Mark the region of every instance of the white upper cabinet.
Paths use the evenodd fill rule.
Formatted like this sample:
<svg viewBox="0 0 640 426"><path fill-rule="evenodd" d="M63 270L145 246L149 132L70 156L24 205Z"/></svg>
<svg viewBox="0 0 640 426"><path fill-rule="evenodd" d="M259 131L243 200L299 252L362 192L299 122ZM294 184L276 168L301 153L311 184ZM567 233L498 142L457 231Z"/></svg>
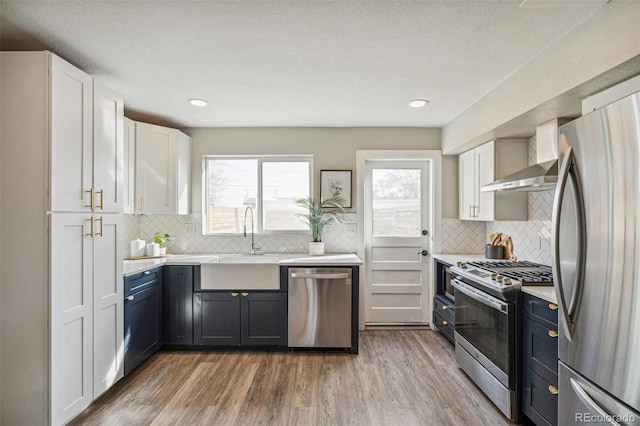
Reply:
<svg viewBox="0 0 640 426"><path fill-rule="evenodd" d="M92 131L93 111L93 78L77 68L54 55L49 55L50 61L51 101L50 118L50 168L51 172L50 189L50 210L56 212L72 212L91 211L92 202L93 158L93 135Z"/></svg>
<svg viewBox="0 0 640 426"><path fill-rule="evenodd" d="M124 143L124 109L122 96L94 80L94 91L93 102L94 106L93 135L93 175L94 211L108 213L122 213L123 209Z"/></svg>
<svg viewBox="0 0 640 426"><path fill-rule="evenodd" d="M135 122L125 117L124 120L124 153L123 194L123 213L128 214L135 214L135 145Z"/></svg>
<svg viewBox="0 0 640 426"><path fill-rule="evenodd" d="M496 220L527 220L528 215L527 192L480 192L481 187L495 180L527 167L527 139L497 139L459 155L459 219L464 220L491 221Z"/></svg>
<svg viewBox="0 0 640 426"><path fill-rule="evenodd" d="M190 147L191 139L178 130L144 123L136 123L136 151L135 166L136 183L135 187L136 201L136 213L147 214L189 214Z"/></svg>
<svg viewBox="0 0 640 426"><path fill-rule="evenodd" d="M56 56L51 54L51 105L50 118L51 122L50 151L51 158L50 205L51 212L85 212L92 211L108 213L121 213L123 206L122 182L123 176L123 98L100 83L94 81L92 77Z"/></svg>

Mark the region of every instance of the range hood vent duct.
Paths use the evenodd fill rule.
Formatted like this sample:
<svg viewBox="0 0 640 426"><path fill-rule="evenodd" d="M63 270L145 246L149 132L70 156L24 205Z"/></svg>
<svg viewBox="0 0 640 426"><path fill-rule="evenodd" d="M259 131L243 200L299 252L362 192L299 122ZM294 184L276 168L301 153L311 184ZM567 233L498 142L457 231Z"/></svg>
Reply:
<svg viewBox="0 0 640 426"><path fill-rule="evenodd" d="M537 163L517 172L499 179L482 187L481 192L506 191L541 191L554 190L557 182L558 172L558 127L572 119L558 118L537 126L536 131Z"/></svg>

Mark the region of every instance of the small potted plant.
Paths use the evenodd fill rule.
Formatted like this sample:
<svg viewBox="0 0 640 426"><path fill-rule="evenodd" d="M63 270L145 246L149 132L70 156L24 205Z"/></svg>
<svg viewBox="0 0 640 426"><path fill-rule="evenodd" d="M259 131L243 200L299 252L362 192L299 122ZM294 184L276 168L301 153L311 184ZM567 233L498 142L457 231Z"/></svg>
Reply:
<svg viewBox="0 0 640 426"><path fill-rule="evenodd" d="M325 200L318 201L312 197L308 197L295 200L295 204L308 210L306 214L301 213L296 215L302 218L308 225L312 234L312 241L309 242L309 255L324 255L324 243L322 240L322 235L324 227L334 222L338 223L342 223L344 219L344 210L345 200L341 197L331 197Z"/></svg>
<svg viewBox="0 0 640 426"><path fill-rule="evenodd" d="M156 233L154 237L154 242L158 244L160 248L160 255L162 255L166 254L166 248L165 244L169 239L169 234L164 233Z"/></svg>

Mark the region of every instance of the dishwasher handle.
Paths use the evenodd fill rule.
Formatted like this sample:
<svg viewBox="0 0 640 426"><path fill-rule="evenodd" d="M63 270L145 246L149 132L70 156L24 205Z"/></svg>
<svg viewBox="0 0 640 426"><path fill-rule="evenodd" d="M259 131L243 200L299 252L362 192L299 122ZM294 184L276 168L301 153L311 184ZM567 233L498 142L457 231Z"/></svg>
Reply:
<svg viewBox="0 0 640 426"><path fill-rule="evenodd" d="M289 275L293 278L302 278L323 279L346 279L350 278L350 273L292 273Z"/></svg>

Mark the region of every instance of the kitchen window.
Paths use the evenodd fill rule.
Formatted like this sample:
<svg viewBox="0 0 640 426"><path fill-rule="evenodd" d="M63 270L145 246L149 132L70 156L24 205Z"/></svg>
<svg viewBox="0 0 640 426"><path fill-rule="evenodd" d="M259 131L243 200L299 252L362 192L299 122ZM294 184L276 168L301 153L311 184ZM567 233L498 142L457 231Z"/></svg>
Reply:
<svg viewBox="0 0 640 426"><path fill-rule="evenodd" d="M204 200L205 224L204 228L205 234L234 234L243 232L245 212L248 207L252 207L255 232L302 231L309 229L296 215L305 211L294 203L296 199L311 196L312 156L289 156L285 157L271 156L204 156L205 183ZM252 216L247 212L248 222Z"/></svg>

